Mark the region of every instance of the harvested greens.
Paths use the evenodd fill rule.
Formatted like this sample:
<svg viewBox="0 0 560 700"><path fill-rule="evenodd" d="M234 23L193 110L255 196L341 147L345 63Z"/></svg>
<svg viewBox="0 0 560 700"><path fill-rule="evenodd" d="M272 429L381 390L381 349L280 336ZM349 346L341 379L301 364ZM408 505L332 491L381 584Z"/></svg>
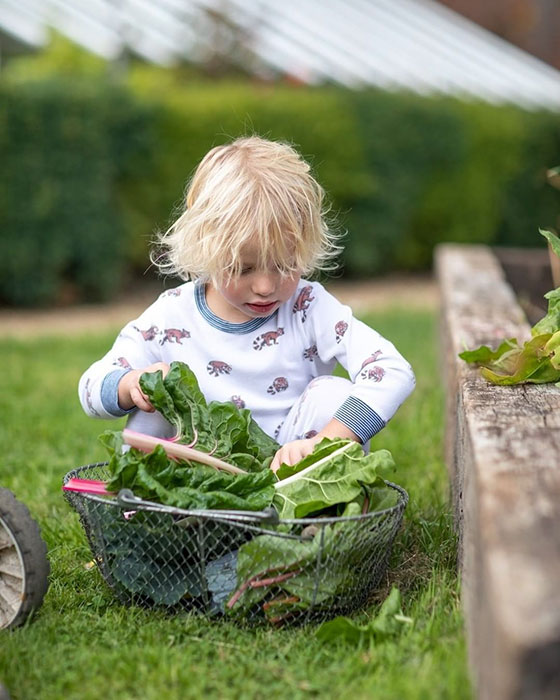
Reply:
<svg viewBox="0 0 560 700"><path fill-rule="evenodd" d="M276 486L274 504L278 510L281 518L302 518L334 505L354 502L363 505L370 492L367 487L377 486L392 496L394 492L386 488L382 477L395 467L391 454L386 450L381 450L365 455L362 448L355 441L339 440L322 440L311 454L294 466L282 465L278 472L279 482Z"/></svg>
<svg viewBox="0 0 560 700"><path fill-rule="evenodd" d="M110 453L108 491L115 491L129 487L138 497L185 509L211 509L262 510L272 503L276 478L268 467L279 445L265 433L252 418L249 410L239 408L232 403L206 402L194 374L186 364L175 361L164 379L161 371L143 374L140 380L141 387L153 405L177 430L174 440L228 461L245 470L247 474L237 476L194 462L172 460L160 446L148 454L133 448L123 453L123 438L121 432L107 431L100 438Z"/></svg>
<svg viewBox="0 0 560 700"><path fill-rule="evenodd" d="M129 488L139 497L183 509L227 509L255 511L264 509L271 504L274 494L274 483L277 479L269 468L237 476L194 462L176 461L168 457L162 447L158 446L148 454L133 448L122 453L123 441L120 433L107 431L100 437L110 453L109 469L112 476L107 484L108 490L117 492L123 488Z"/></svg>
<svg viewBox="0 0 560 700"><path fill-rule="evenodd" d="M279 445L263 431L253 419L248 409L240 409L233 403L207 402L199 387L196 377L188 365L180 362L173 362L167 375L163 379L161 371L143 374L140 379L140 384L143 391L149 398L151 403L176 430L175 440L180 442L228 461L248 471L259 471L268 467Z"/></svg>
<svg viewBox="0 0 560 700"><path fill-rule="evenodd" d="M141 375L141 386L153 405L178 430L174 440L220 458L245 470L248 474L234 475L194 462L171 459L159 445L147 454L135 448L123 451L124 442L121 432L107 431L99 437L110 454L108 491L116 491L127 487L141 498L184 509L210 509L261 510L274 503L281 518L300 518L333 505L364 500L363 486L375 486L391 493L385 486L383 478L395 465L388 450L382 450L366 455L357 443L347 440L322 440L309 456L292 466L283 464L276 475L268 468L279 445L263 431L252 418L249 409L240 409L232 403L206 402L194 374L186 364L175 361L164 379L161 371Z"/></svg>
<svg viewBox="0 0 560 700"><path fill-rule="evenodd" d="M548 304L548 313L531 328L531 338L522 345L514 338L504 340L495 351L484 345L474 350L468 350L459 354L460 358L470 363L477 363L481 368L482 377L495 384L508 385L527 383L560 383L560 287L545 294ZM560 257L560 241L557 236L549 231L539 231L548 241L555 254Z"/></svg>
<svg viewBox="0 0 560 700"><path fill-rule="evenodd" d="M382 449L366 455L357 443L342 439L321 441L307 457L294 466L282 465L276 475L268 468L279 445L261 430L248 411L229 403L206 402L193 372L184 363L175 362L164 379L161 372L141 376L141 387L155 407L177 430L176 440L234 464L248 473L236 475L194 462L171 459L159 444L149 454L133 448L125 452L122 432L106 431L100 438L110 453L108 491L130 488L138 497L185 510L231 510L260 511L273 505L280 518L280 524L267 526L264 532L256 527L245 529L237 523L180 517L171 513L153 513L139 510L124 518L116 509L104 524L104 556L113 584L141 599L166 606L189 603L243 620L255 613L273 623L310 609L328 609L349 591L368 592L385 566L394 530L360 516L394 507L400 495L383 480L395 466L390 453ZM312 525L296 524L289 520L312 517ZM323 525L317 518L328 518Z"/></svg>
<svg viewBox="0 0 560 700"><path fill-rule="evenodd" d="M343 440L323 440L308 457L292 467L283 464L277 475L282 478L276 485L274 504L282 519L313 517L313 525L305 526L280 525L276 533L260 535L240 547L237 557L237 582L224 608L226 613L245 619L257 608L271 622L276 623L308 609L327 610L347 595L357 596L356 590L368 590L367 580L375 585L376 571L386 564L381 546L387 533L367 519L363 520L359 516L393 507L398 502L398 492L388 487L381 476L395 467L390 453L383 449L365 456L357 443ZM320 523L321 517L330 517L324 525ZM317 576L321 575L321 587L317 585Z"/></svg>

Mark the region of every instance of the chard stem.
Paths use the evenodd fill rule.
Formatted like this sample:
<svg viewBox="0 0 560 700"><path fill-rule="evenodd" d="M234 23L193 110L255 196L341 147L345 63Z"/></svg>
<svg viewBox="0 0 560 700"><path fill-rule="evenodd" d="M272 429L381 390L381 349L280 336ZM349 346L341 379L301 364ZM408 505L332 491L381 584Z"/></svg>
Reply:
<svg viewBox="0 0 560 700"><path fill-rule="evenodd" d="M194 447L198 440L198 433L196 427L193 426L194 438L192 442L187 445L189 447Z"/></svg>
<svg viewBox="0 0 560 700"><path fill-rule="evenodd" d="M294 595L281 598L277 598L270 601L265 602L262 607L264 611L267 611L274 607L279 606L291 604L300 602L300 598Z"/></svg>
<svg viewBox="0 0 560 700"><path fill-rule="evenodd" d="M215 437L215 444L211 451L207 454L212 455L213 455L216 450L218 447L218 441Z"/></svg>
<svg viewBox="0 0 560 700"><path fill-rule="evenodd" d="M293 577L301 573L301 569L283 574L277 576L264 579L250 580L249 586L252 588L264 587L278 583Z"/></svg>
<svg viewBox="0 0 560 700"><path fill-rule="evenodd" d="M256 574L244 581L241 585L232 595L227 603L227 607L231 609L238 601L242 595L249 587L253 588L271 584L265 583L260 584L259 581L262 580L273 582L284 580L302 572L302 568L274 578L264 579L262 577L281 571L295 564L291 564L289 565L281 565L276 567L272 567Z"/></svg>

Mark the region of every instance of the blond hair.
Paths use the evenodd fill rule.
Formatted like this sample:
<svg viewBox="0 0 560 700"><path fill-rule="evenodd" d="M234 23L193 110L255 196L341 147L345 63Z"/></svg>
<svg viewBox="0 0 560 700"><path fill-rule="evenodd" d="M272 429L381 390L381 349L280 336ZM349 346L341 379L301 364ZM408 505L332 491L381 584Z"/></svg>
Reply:
<svg viewBox="0 0 560 700"><path fill-rule="evenodd" d="M219 284L241 275L243 248L250 242L258 252L257 266L263 269L273 269L287 276L295 274L308 275L313 271L334 269L333 259L341 249L326 221L323 189L311 174L310 167L290 145L253 136L238 139L229 144L212 148L199 164L187 190L185 210L159 240L164 253L151 258L162 272L178 276L183 279L206 280Z"/></svg>

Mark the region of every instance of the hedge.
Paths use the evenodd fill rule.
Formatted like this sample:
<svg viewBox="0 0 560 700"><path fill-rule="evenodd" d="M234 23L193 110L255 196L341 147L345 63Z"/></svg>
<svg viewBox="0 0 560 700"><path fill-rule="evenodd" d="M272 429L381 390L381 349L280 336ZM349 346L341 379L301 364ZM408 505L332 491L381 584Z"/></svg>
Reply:
<svg viewBox="0 0 560 700"><path fill-rule="evenodd" d="M0 177L0 299L5 303L53 303L68 286L78 298L104 298L117 289L131 272L146 271L148 246L155 229L165 229L182 204L185 185L198 161L210 147L251 132L294 143L308 159L329 194L339 227L348 230L343 265L346 276L370 276L394 270L428 270L434 245L443 240L526 246L541 245L538 226L556 226L560 194L546 184L546 169L560 163L560 120L557 114L436 97L431 98L373 90L351 91L330 86L320 88L244 83L181 83L174 72L141 66L130 70L126 83L112 84L100 76L77 83L67 78L11 81L0 87L0 157L4 165Z"/></svg>
<svg viewBox="0 0 560 700"><path fill-rule="evenodd" d="M147 183L142 198L144 232L156 223L165 228L174 209L181 206L184 185L199 159L212 146L249 131L295 143L309 160L329 194L341 228L348 229L343 269L348 276L366 276L392 270L423 270L430 268L433 248L441 240L527 246L541 245L537 227L557 224L553 219L559 203L559 194L546 184L545 170L560 161L560 118L548 112L530 113L515 107L369 90L353 91L331 88L292 88L284 86L209 84L181 87L158 79L159 71L145 68L132 75L131 90L148 104L158 103L155 127L158 146L153 182ZM138 215L137 206L128 209Z"/></svg>
<svg viewBox="0 0 560 700"><path fill-rule="evenodd" d="M142 154L139 140L148 123L142 110L128 98L127 94L107 87L61 82L46 81L14 87L0 86L0 236L0 297L4 302L23 305L44 305L65 299L107 299L119 286L126 264L124 219L118 201L118 186L134 168L134 160Z"/></svg>

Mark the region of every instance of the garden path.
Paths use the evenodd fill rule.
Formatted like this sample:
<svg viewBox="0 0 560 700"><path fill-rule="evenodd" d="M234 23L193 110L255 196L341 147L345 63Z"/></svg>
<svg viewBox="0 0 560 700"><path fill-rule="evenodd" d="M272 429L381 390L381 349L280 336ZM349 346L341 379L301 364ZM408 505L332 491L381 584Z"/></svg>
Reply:
<svg viewBox="0 0 560 700"><path fill-rule="evenodd" d="M41 310L0 308L0 326L2 337L24 338L51 335L68 335L101 331L105 328L118 327L135 318L154 300L161 287L155 289L148 287L139 292L125 294L113 303L66 306ZM356 313L385 308L392 306L404 308L435 309L438 304L438 291L436 283L431 275L391 276L364 281L353 282L340 280L330 282L325 286L342 302L350 305Z"/></svg>

